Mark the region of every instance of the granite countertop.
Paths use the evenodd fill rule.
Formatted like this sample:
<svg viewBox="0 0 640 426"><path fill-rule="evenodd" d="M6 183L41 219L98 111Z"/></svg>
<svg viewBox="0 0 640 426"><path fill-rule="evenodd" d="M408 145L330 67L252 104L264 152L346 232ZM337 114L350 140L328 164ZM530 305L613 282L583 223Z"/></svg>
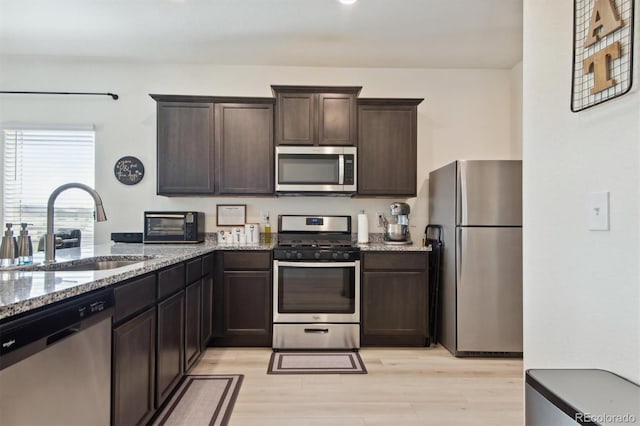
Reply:
<svg viewBox="0 0 640 426"><path fill-rule="evenodd" d="M0 320L78 295L115 284L204 254L219 250L271 250L277 245L277 234L274 234L270 242L265 242L264 235L259 244L229 245L219 245L215 239L208 239L204 243L183 245L177 244L136 244L114 243L98 245L88 248L80 248L57 250L56 257L58 263L78 261L91 257L110 256L149 256L149 259L130 265L108 270L84 271L53 270L49 271L25 270L0 270ZM425 247L419 242L407 245L384 245L380 234L370 234L370 243L357 245L363 251L384 251L403 252L432 251L430 246ZM44 253L35 253L34 263L42 262Z"/></svg>
<svg viewBox="0 0 640 426"><path fill-rule="evenodd" d="M369 233L369 243L357 243L357 244L361 251L385 251L404 252L427 251L432 251L431 246L423 246L421 241L414 240L411 244L384 244L383 235L382 233ZM354 236L354 241L357 241L357 236Z"/></svg>
<svg viewBox="0 0 640 426"><path fill-rule="evenodd" d="M74 271L58 270L54 271L0 270L0 320L78 295L115 284L216 250L271 250L275 242L238 246L219 246L215 240L208 240L204 243L183 245L175 244L127 244L121 243L96 245L87 249L83 248L81 253L80 248L57 250L56 255L57 263L79 261L90 257L111 256L150 256L151 258L134 264L114 269L93 271ZM35 253L34 263L42 263L43 253Z"/></svg>

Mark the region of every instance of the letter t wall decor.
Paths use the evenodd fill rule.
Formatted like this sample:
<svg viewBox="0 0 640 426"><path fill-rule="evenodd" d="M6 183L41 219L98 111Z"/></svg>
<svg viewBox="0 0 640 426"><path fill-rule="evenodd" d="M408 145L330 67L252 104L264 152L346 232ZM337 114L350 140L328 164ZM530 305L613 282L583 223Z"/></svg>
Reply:
<svg viewBox="0 0 640 426"><path fill-rule="evenodd" d="M627 93L631 89L633 69L633 56L634 0L574 0L574 9L573 68L571 110L577 112Z"/></svg>

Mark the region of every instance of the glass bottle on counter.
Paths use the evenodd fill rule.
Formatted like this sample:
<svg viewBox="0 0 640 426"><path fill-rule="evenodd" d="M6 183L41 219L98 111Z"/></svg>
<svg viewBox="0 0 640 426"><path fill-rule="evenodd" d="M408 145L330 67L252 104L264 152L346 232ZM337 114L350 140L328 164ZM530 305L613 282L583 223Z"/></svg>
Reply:
<svg viewBox="0 0 640 426"><path fill-rule="evenodd" d="M264 232L265 236L264 241L266 244L270 244L271 242L271 227L269 219L269 216L266 216L266 221L264 225Z"/></svg>

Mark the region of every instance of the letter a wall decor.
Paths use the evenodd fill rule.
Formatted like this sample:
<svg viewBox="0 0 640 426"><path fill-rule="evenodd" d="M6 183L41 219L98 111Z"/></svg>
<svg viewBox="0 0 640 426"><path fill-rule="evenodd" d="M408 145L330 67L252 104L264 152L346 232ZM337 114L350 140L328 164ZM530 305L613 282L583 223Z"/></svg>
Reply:
<svg viewBox="0 0 640 426"><path fill-rule="evenodd" d="M631 89L633 69L633 56L634 0L574 0L573 57L571 111L577 112L627 93Z"/></svg>

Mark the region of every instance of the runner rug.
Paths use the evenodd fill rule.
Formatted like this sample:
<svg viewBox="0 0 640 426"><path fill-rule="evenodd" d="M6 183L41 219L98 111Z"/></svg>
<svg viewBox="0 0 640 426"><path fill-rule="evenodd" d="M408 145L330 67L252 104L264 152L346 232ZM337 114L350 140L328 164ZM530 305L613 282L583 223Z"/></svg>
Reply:
<svg viewBox="0 0 640 426"><path fill-rule="evenodd" d="M243 379L243 375L188 375L160 414L156 418L154 425L187 425L191 426L204 425L227 425Z"/></svg>
<svg viewBox="0 0 640 426"><path fill-rule="evenodd" d="M362 360L357 352L272 352L267 374L367 374L367 371Z"/></svg>

